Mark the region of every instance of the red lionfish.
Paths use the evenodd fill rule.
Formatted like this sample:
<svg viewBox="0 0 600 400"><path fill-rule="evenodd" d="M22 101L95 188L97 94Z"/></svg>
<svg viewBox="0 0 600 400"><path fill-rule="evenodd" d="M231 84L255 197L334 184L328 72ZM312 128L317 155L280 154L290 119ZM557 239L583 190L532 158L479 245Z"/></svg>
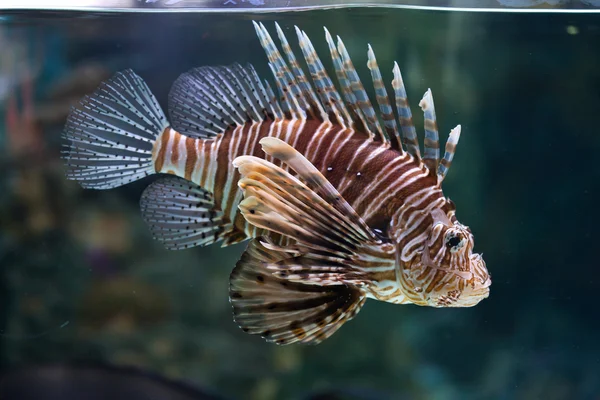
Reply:
<svg viewBox="0 0 600 400"><path fill-rule="evenodd" d="M474 240L470 229L456 220L454 203L443 195L441 185L449 169L460 134L460 125L451 131L441 161L435 110L430 89L419 104L425 114L424 154L420 149L399 66L394 63L392 84L397 116L396 120L372 47L368 47L368 61L380 114L375 111L340 37L335 43L326 28L325 34L338 84L334 85L305 32L295 28L309 74L301 67L280 26L275 24L285 59L262 24L254 23L261 45L265 49L277 88L277 96L267 81L262 81L251 64L196 68L178 77L169 93L169 122L144 81L131 70L117 73L72 110L65 127L67 176L86 188L111 189L155 173L176 175L157 179L144 191L141 201L142 213L154 236L169 249L181 249L223 241L223 246L253 238L230 276L230 297L236 322L245 331L276 343L320 343L356 315L368 297L393 303L440 307L471 307L488 296L491 280L481 255L473 253Z"/></svg>

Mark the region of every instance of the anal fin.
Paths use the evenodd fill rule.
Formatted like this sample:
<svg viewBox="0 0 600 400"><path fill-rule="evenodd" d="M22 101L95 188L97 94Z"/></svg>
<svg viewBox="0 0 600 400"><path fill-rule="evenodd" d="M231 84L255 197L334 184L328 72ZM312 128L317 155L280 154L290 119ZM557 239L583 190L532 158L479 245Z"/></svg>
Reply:
<svg viewBox="0 0 600 400"><path fill-rule="evenodd" d="M275 276L269 266L275 265L291 257L288 252L269 249L260 241L266 239L253 239L237 264L230 277L230 298L236 323L247 333L261 335L265 340L283 345L297 342L309 344L317 344L331 336L346 322L354 317L364 304L366 297L364 291L349 285L334 285L330 286L308 285Z"/></svg>
<svg viewBox="0 0 600 400"><path fill-rule="evenodd" d="M162 242L167 249L175 250L211 244L223 239L232 229L230 221L224 217L222 211L216 210L212 194L194 183L181 178L169 177L158 179L147 187L142 196L140 202L143 218L150 228L154 238Z"/></svg>

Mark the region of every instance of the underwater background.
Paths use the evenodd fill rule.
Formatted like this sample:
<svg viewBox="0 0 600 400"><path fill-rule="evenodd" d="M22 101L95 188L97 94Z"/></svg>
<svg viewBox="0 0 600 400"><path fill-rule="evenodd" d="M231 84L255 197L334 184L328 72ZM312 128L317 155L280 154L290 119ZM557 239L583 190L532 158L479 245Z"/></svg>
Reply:
<svg viewBox="0 0 600 400"><path fill-rule="evenodd" d="M202 399L204 389L219 398L244 399L600 399L600 337L598 236L600 76L600 21L598 14L492 13L358 8L278 14L218 14L186 13L152 14L51 13L3 14L0 21L0 366L7 377L37 366L80 365L126 366L180 382L192 389L189 399ZM367 90L372 94L366 60L367 42L373 46L386 83L390 83L393 61L399 61L418 131L422 132L422 117L417 103L428 87L433 90L442 141L453 126L462 124L461 142L443 190L457 205L457 217L474 231L477 252L483 252L492 278L491 296L472 309L434 309L369 301L360 314L320 346L276 346L241 331L233 321L228 296L228 276L247 243L223 249L218 245L173 252L152 239L139 213L139 197L152 178L107 191L84 190L65 178L60 155L60 134L70 106L119 69L131 68L144 78L164 108L171 83L182 73L196 66L251 62L266 79L271 79L266 58L252 27L252 19L263 22L272 33L276 20L287 33L296 24L307 32L326 65L330 67L322 26L342 37Z"/></svg>

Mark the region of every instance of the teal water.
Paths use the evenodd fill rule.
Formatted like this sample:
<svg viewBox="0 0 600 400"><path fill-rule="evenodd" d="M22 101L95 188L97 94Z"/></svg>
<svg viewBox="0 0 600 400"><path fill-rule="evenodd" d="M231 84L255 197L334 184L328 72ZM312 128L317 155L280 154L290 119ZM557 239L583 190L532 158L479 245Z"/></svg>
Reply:
<svg viewBox="0 0 600 400"><path fill-rule="evenodd" d="M306 399L321 391L351 399L600 399L600 325L595 297L600 283L596 242L600 137L597 124L600 99L600 22L595 14L537 14L481 13L357 8L353 9L275 14L146 14L16 13L3 15L0 24L0 163L3 167L0 197L0 364L7 375L26 367L86 362L134 367L236 399ZM472 309L433 309L369 301L359 315L318 347L270 345L241 331L233 322L228 297L228 276L245 245L222 249L218 246L177 252L167 251L150 237L139 213L139 195L152 179L107 191L84 190L64 178L59 153L60 133L70 106L115 71L131 67L144 78L165 109L170 85L182 73L196 66L252 62L261 76L271 80L264 53L254 34L251 19L262 21L272 33L277 20L295 46L294 24L306 31L325 61L327 54L322 26L342 37L360 74L367 83L366 46L372 44L385 81L391 81L394 60L401 66L419 134L423 123L417 102L428 87L433 90L439 126L443 141L451 128L462 123L462 135L453 165L443 191L457 204L457 217L474 231L477 251L483 252L493 281L490 297Z"/></svg>

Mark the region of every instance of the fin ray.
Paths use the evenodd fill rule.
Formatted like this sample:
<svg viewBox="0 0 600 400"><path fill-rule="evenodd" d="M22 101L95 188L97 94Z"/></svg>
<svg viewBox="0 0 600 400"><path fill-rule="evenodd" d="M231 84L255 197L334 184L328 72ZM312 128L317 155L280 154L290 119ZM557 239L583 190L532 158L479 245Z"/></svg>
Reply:
<svg viewBox="0 0 600 400"><path fill-rule="evenodd" d="M265 152L280 160L291 167L301 178L305 180L312 189L334 208L344 215L351 223L355 232L359 233L361 237L365 238L374 239L375 236L368 226L344 198L340 195L335 187L322 175L320 171L301 154L288 144L276 138L268 138L262 138L260 142Z"/></svg>
<svg viewBox="0 0 600 400"><path fill-rule="evenodd" d="M454 129L452 129L447 140L445 148L445 153L443 158L440 162L438 169L438 178L439 182L442 182L446 176L449 169L452 163L458 142L460 137L461 129L461 125L457 125Z"/></svg>
<svg viewBox="0 0 600 400"><path fill-rule="evenodd" d="M266 53L269 60L269 64L280 92L282 105L284 106L284 109L296 118L306 118L305 110L309 107L307 102L300 87L296 81L296 77L292 73L274 43L268 32L262 23L260 24L253 22L257 34L261 44Z"/></svg>
<svg viewBox="0 0 600 400"><path fill-rule="evenodd" d="M412 119L412 113L409 106L407 95L402 76L398 65L395 61L393 71L394 78L392 84L394 90L396 107L403 137L403 143L405 144L407 152L411 154L416 160L421 160L421 156L415 128Z"/></svg>
<svg viewBox="0 0 600 400"><path fill-rule="evenodd" d="M347 286L329 286L305 285L301 283L292 282L273 276L266 266L271 263L275 263L287 257L286 253L269 250L261 243L260 239L253 239L232 272L230 279L230 298L236 323L247 333L261 335L265 340L283 345L294 343L317 344L329 337L334 333L346 322L354 317L367 299L363 291Z"/></svg>
<svg viewBox="0 0 600 400"><path fill-rule="evenodd" d="M346 126L350 125L351 119L345 106L340 96L326 71L311 42L306 33L295 27L300 47L308 67L310 74L320 96L322 103L328 112L334 115L340 124Z"/></svg>
<svg viewBox="0 0 600 400"><path fill-rule="evenodd" d="M368 122L358 104L355 96L345 72L342 60L337 48L328 30L325 27L326 40L328 44L338 82L341 87L345 102L351 110L354 116L353 121L354 125L358 124L357 128L364 131L370 140L374 138L373 132L369 128Z"/></svg>
<svg viewBox="0 0 600 400"><path fill-rule="evenodd" d="M243 189L244 199L238 206L247 222L259 228L274 232L294 240L294 244L283 247L269 245L271 250L290 254L284 261L268 265L275 275L293 282L321 285L350 285L354 287L369 286L368 267L373 265L393 267L395 257L389 253L394 251L394 245L382 243L335 189L301 154L280 139L269 137L260 141L264 151L297 173L301 180L271 163L256 157L244 156L235 159L234 164L242 177L238 185Z"/></svg>
<svg viewBox="0 0 600 400"><path fill-rule="evenodd" d="M250 64L244 68L239 63L228 66L195 68L181 75L174 83L169 94L169 111L174 130L191 137L205 139L213 137L223 132L231 125L241 125L250 120L257 122L263 120L271 114L279 116L277 112L278 106L272 102L277 101L269 97L268 92L258 78L254 69Z"/></svg>
<svg viewBox="0 0 600 400"><path fill-rule="evenodd" d="M366 118L369 130L374 134L376 139L386 144L387 140L382 130L378 119L374 109L361 81L359 76L355 69L347 50L339 35L337 38L337 48L341 58L346 76L349 81L352 90L356 98L357 103Z"/></svg>
<svg viewBox="0 0 600 400"><path fill-rule="evenodd" d="M380 108L381 115L388 138L390 140L392 147L402 153L402 143L399 131L397 126L396 121L385 86L376 59L375 54L370 44L368 46L368 63L367 65L371 72L376 95L376 98Z"/></svg>
<svg viewBox="0 0 600 400"><path fill-rule="evenodd" d="M68 117L62 136L66 143L63 146L62 157L65 161L67 178L78 181L83 188L106 189L117 187L142 178L155 172L152 159L152 150L155 139L168 127L168 122L155 98L144 81L131 70L126 70L117 73L103 83L90 95L83 98L77 106L73 107Z"/></svg>
<svg viewBox="0 0 600 400"><path fill-rule="evenodd" d="M419 103L419 105L424 113L424 129L425 133L424 138L424 147L423 160L433 174L437 173L440 153L439 146L439 137L433 97L430 89L429 88Z"/></svg>
<svg viewBox="0 0 600 400"><path fill-rule="evenodd" d="M224 234L231 229L230 222L226 220L221 212L216 210L212 194L193 183L181 178L171 177L158 179L146 188L142 195L140 202L143 219L149 227L154 237L168 249L175 250L207 245L222 239Z"/></svg>
<svg viewBox="0 0 600 400"><path fill-rule="evenodd" d="M304 72L300 66L279 24L275 23L278 36L291 68L296 79L301 89L305 99L311 107L311 111L316 114L314 116L324 121L328 119L327 114L323 108L317 96L309 82Z"/></svg>

